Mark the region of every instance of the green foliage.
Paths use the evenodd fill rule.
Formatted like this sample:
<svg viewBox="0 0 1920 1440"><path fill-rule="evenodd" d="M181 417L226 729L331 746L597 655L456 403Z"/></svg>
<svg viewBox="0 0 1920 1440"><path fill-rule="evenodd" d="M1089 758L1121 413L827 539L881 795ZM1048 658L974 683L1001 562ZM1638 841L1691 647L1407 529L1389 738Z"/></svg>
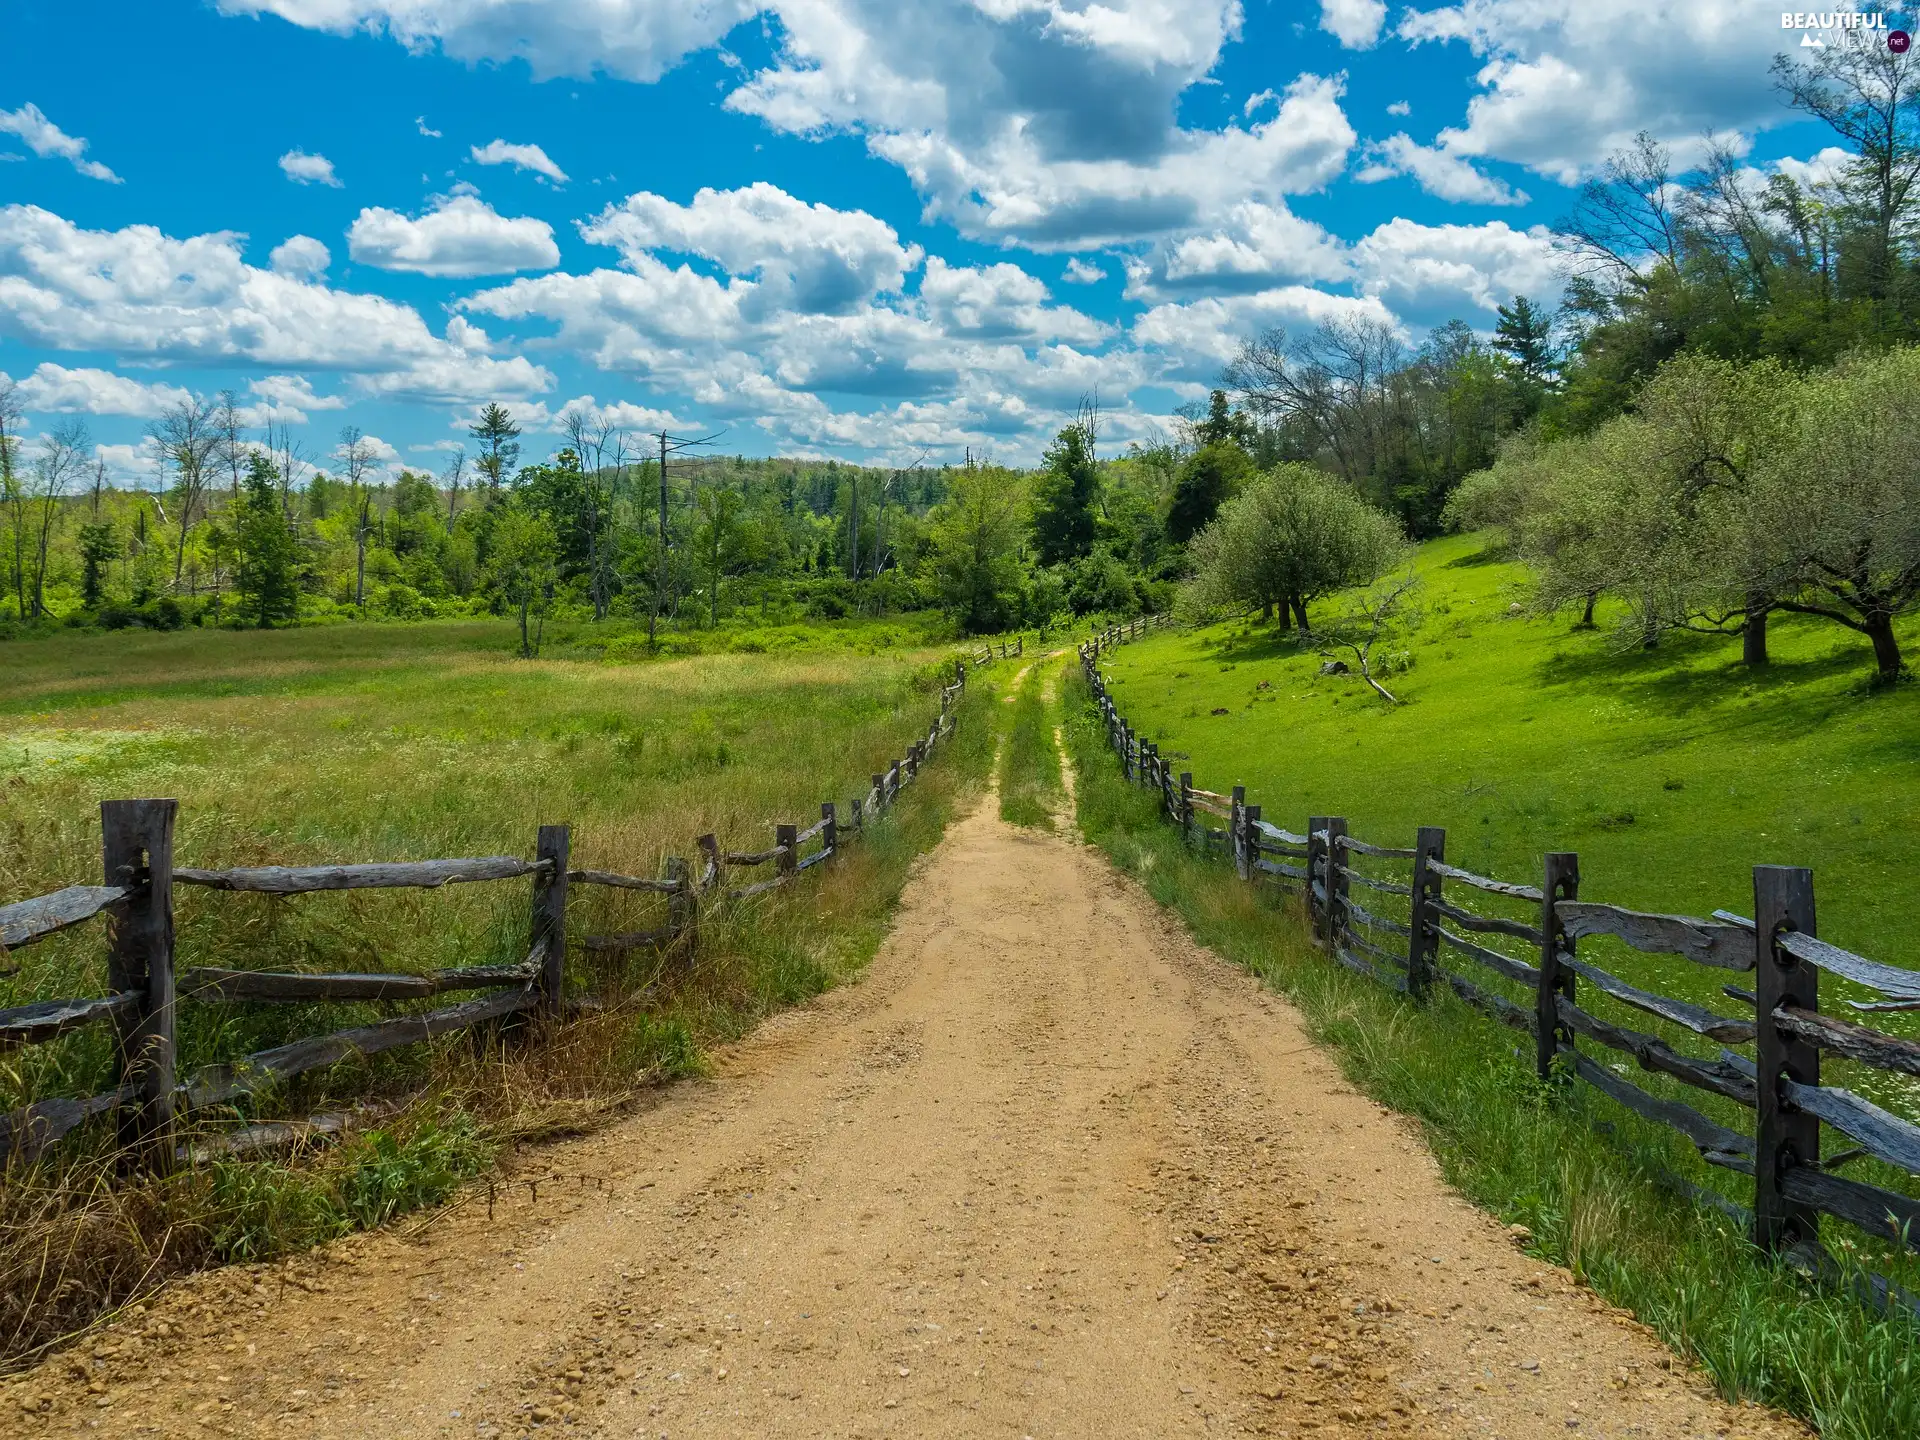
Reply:
<svg viewBox="0 0 1920 1440"><path fill-rule="evenodd" d="M456 1111L442 1120L423 1120L404 1135L374 1129L351 1138L321 1165L297 1168L270 1161L220 1160L211 1167L209 1204L212 1251L216 1259L226 1263L256 1261L319 1244L357 1229L372 1228L410 1211L442 1203L491 1162L493 1150L470 1115Z"/></svg>
<svg viewBox="0 0 1920 1440"><path fill-rule="evenodd" d="M1309 606L1320 597L1347 586L1366 585L1399 562L1407 547L1396 522L1371 507L1340 482L1306 465L1288 462L1258 477L1191 543L1189 554L1194 576L1181 593L1182 608L1190 614L1257 608L1268 618L1278 606L1282 617L1292 616L1303 630L1309 626Z"/></svg>
<svg viewBox="0 0 1920 1440"><path fill-rule="evenodd" d="M1077 424L1064 428L1044 454L1042 468L1032 481L1030 526L1037 562L1050 566L1072 561L1088 555L1095 537L1100 475L1094 456L1092 435L1084 426Z"/></svg>
<svg viewBox="0 0 1920 1440"><path fill-rule="evenodd" d="M555 578L558 547L553 528L546 516L516 499L500 507L491 529L488 577L506 605L517 612L522 656L532 657L538 650L538 636L529 630L529 616L537 613L543 620Z"/></svg>
<svg viewBox="0 0 1920 1440"><path fill-rule="evenodd" d="M1025 573L1018 551L1026 498L1024 481L1013 472L990 466L971 464L951 478L949 498L933 513L931 529L933 582L944 608L966 634L995 634L1011 629L1019 617Z"/></svg>
<svg viewBox="0 0 1920 1440"><path fill-rule="evenodd" d="M283 510L274 467L266 457L255 452L251 459L235 524L237 557L235 581L241 615L261 629L296 617L298 602L296 574L297 542Z"/></svg>
<svg viewBox="0 0 1920 1440"><path fill-rule="evenodd" d="M1245 450L1231 440L1206 442L1183 462L1174 488L1166 522L1168 538L1175 544L1184 544L1212 522L1222 506L1237 494L1253 470L1253 463Z"/></svg>

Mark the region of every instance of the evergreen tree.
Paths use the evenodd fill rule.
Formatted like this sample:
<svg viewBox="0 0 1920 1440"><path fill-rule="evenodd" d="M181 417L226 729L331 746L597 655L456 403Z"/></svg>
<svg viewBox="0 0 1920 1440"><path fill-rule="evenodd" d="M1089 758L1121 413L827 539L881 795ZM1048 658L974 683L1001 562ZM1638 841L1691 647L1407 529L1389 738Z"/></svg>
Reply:
<svg viewBox="0 0 1920 1440"><path fill-rule="evenodd" d="M298 546L281 504L277 470L267 457L256 452L249 456L249 471L243 482L234 529L237 558L234 579L242 617L262 629L296 617L298 602L297 575Z"/></svg>
<svg viewBox="0 0 1920 1440"><path fill-rule="evenodd" d="M469 432L482 448L476 465L486 477L490 500L495 498L516 466L520 452L518 440L521 431L505 407L496 402L490 402L483 408L477 421L469 427Z"/></svg>
<svg viewBox="0 0 1920 1440"><path fill-rule="evenodd" d="M1204 445L1185 461L1176 482L1167 520L1167 537L1177 544L1184 544L1211 522L1224 503L1235 495L1252 469L1251 459L1239 445L1230 441Z"/></svg>
<svg viewBox="0 0 1920 1440"><path fill-rule="evenodd" d="M1091 552L1096 528L1095 506L1099 488L1099 475L1090 431L1078 423L1063 429L1044 453L1044 468L1035 483L1030 527L1038 560L1045 565L1061 564L1083 557Z"/></svg>

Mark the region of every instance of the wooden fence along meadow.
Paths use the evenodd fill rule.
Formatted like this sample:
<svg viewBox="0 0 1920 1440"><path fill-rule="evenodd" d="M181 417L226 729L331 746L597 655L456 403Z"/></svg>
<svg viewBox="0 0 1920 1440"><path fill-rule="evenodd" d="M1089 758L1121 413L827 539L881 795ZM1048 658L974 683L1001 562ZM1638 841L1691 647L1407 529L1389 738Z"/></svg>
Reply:
<svg viewBox="0 0 1920 1440"><path fill-rule="evenodd" d="M659 879L570 867L568 825L540 826L533 859L513 856L211 871L177 867L172 860L177 801L167 798L102 803L103 881L0 907L0 963L9 953L102 914L108 921L105 997L44 1001L0 1011L0 1049L47 1043L85 1026L108 1022L117 1032L118 1083L99 1095L41 1100L0 1117L0 1160L27 1161L92 1117L113 1114L127 1163L162 1171L188 1158L174 1133L180 1117L232 1104L276 1083L360 1055L372 1055L525 1012L557 1020L565 1014L568 894L574 885L606 886L664 896L663 924L647 931L582 937L577 943L588 952L693 945L702 908L721 899L740 901L785 885L834 857L849 838L893 804L938 744L950 734L968 669L991 661L992 648L957 662L933 723L845 812L828 800L813 825L777 824L772 848L751 852L725 851L711 833L698 838L699 875L684 857L669 857ZM222 969L175 969L172 896L177 885L282 896L349 889L439 886L525 878L533 882L528 951L521 963L415 973L328 974ZM489 992L478 998L290 1043L206 1068L181 1082L175 1075L176 1016L184 1002L411 1001L462 990ZM280 1142L299 1130L282 1124L249 1127L228 1137L223 1154ZM736 872L771 864L771 877L735 886Z"/></svg>
<svg viewBox="0 0 1920 1440"><path fill-rule="evenodd" d="M1119 714L1099 667L1102 653L1165 622L1159 618L1108 629L1080 646L1081 664L1125 777L1157 793L1163 815L1197 848L1230 860L1242 881L1284 887L1302 898L1318 944L1339 963L1420 1001L1443 985L1471 1006L1532 1037L1533 1063L1542 1079L1570 1073L1638 1114L1682 1133L1707 1163L1754 1177L1752 1211L1732 1206L1761 1246L1825 1271L1832 1264L1818 1244L1820 1215L1832 1215L1910 1250L1920 1251L1920 1200L1835 1172L1865 1156L1920 1174L1920 1127L1851 1091L1820 1082L1823 1052L1885 1071L1920 1077L1920 1044L1820 1010L1819 976L1840 976L1884 998L1846 1003L1861 1013L1920 1010L1920 974L1858 956L1817 938L1812 870L1777 866L1754 867L1752 918L1717 910L1710 919L1640 912L1581 898L1577 855L1549 852L1536 883L1496 880L1446 863L1445 829L1419 826L1413 846L1393 847L1362 841L1340 816L1302 817L1300 833L1271 824L1238 786L1227 795L1198 788ZM1727 983L1721 992L1742 1007L1737 1018L1632 985L1579 956L1579 940L1611 935L1639 952L1676 956L1712 970L1753 975L1751 988ZM1576 1047L1581 1038L1626 1054L1640 1066L1754 1112L1751 1124L1731 1129L1687 1104L1650 1093ZM1579 1004L1580 980L1618 1003L1721 1046L1715 1059L1687 1055L1657 1036L1605 1020ZM1461 973L1461 961L1526 988L1532 1004L1517 1004ZM1847 1136L1848 1148L1822 1155L1822 1125ZM1696 1196L1729 1208L1722 1197L1688 1187ZM1529 918L1487 912L1503 903Z"/></svg>

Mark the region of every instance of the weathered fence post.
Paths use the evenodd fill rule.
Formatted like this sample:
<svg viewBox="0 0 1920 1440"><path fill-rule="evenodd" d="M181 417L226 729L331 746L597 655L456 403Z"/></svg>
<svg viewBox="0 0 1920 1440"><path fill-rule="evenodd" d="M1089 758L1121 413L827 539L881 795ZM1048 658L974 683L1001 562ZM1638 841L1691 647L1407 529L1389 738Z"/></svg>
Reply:
<svg viewBox="0 0 1920 1440"><path fill-rule="evenodd" d="M1349 886L1345 870L1351 856L1338 843L1347 833L1346 817L1328 817L1326 823L1328 837L1324 859L1326 900L1323 916L1324 942L1329 955L1337 953L1340 928L1344 919Z"/></svg>
<svg viewBox="0 0 1920 1440"><path fill-rule="evenodd" d="M1245 786L1236 784L1231 791L1229 830L1229 844L1237 877L1246 881L1249 877L1248 857L1246 845L1245 804Z"/></svg>
<svg viewBox="0 0 1920 1440"><path fill-rule="evenodd" d="M1571 955L1574 942L1566 936L1556 908L1556 901L1577 899L1579 881L1577 853L1548 852L1544 862L1540 929L1542 933L1536 1000L1536 1069L1540 1079L1550 1078L1554 1059L1562 1043L1572 1048L1574 1033L1560 1021L1557 1001L1562 995L1571 1003L1575 997L1575 973L1560 964L1562 954Z"/></svg>
<svg viewBox="0 0 1920 1440"><path fill-rule="evenodd" d="M1756 1054L1758 1106L1754 1218L1756 1243L1771 1251L1818 1239L1818 1211L1787 1199L1781 1191L1786 1173L1796 1166L1817 1167L1820 1151L1819 1119L1789 1106L1782 1096L1782 1079L1813 1087L1820 1083L1820 1052L1813 1044L1782 1032L1773 1018L1775 1007L1789 1006L1810 1012L1818 1012L1818 971L1778 947L1779 934L1791 931L1817 936L1813 873L1810 869L1761 865L1753 870L1756 937Z"/></svg>
<svg viewBox="0 0 1920 1440"><path fill-rule="evenodd" d="M919 742L912 742L908 745L906 758L907 774L909 779L917 777L921 747Z"/></svg>
<svg viewBox="0 0 1920 1440"><path fill-rule="evenodd" d="M700 888L706 892L723 886L723 862L722 853L715 834L709 833L698 837L696 843L705 860Z"/></svg>
<svg viewBox="0 0 1920 1440"><path fill-rule="evenodd" d="M798 826L791 824L776 824L776 846L779 852L776 858L777 871L781 877L789 877L795 873L797 864L797 842Z"/></svg>
<svg viewBox="0 0 1920 1440"><path fill-rule="evenodd" d="M876 818L885 807L887 799L886 784L886 776L881 773L875 773L871 775L873 802L873 814Z"/></svg>
<svg viewBox="0 0 1920 1440"><path fill-rule="evenodd" d="M822 835L823 851L837 854L838 832L837 806L833 801L822 802L821 811L823 823Z"/></svg>
<svg viewBox="0 0 1920 1440"><path fill-rule="evenodd" d="M1259 804L1245 806L1242 813L1243 834L1242 843L1242 852L1245 858L1244 878L1251 882L1258 880L1259 872L1260 823L1262 808Z"/></svg>
<svg viewBox="0 0 1920 1440"><path fill-rule="evenodd" d="M1135 766L1133 750L1133 735L1131 725L1123 720L1120 723L1120 742L1123 778L1131 782L1135 779Z"/></svg>
<svg viewBox="0 0 1920 1440"><path fill-rule="evenodd" d="M1325 858L1327 847L1324 835L1328 822L1328 816L1310 816L1308 820L1306 871L1306 900L1311 930L1316 931L1316 940L1322 925L1326 898L1331 892L1322 885L1326 875ZM1322 887L1316 897L1316 884Z"/></svg>
<svg viewBox="0 0 1920 1440"><path fill-rule="evenodd" d="M850 828L857 833L864 829L865 819L863 798L855 797L851 802L851 813Z"/></svg>
<svg viewBox="0 0 1920 1440"><path fill-rule="evenodd" d="M1194 836L1192 785L1192 772L1181 772L1178 782L1178 813L1175 819L1182 831L1183 840L1191 847Z"/></svg>
<svg viewBox="0 0 1920 1440"><path fill-rule="evenodd" d="M104 883L133 892L111 910L108 984L113 993L133 992L141 998L133 1009L117 1014L120 1084L127 1091L117 1121L124 1162L163 1172L173 1168L173 1143L176 1004L173 960L172 849L178 802L172 799L104 801L101 808Z"/></svg>
<svg viewBox="0 0 1920 1440"><path fill-rule="evenodd" d="M1430 868L1430 861L1444 861L1445 831L1442 827L1421 826L1418 830L1411 882L1408 963L1408 987L1410 995L1424 1000L1429 994L1436 964L1438 947L1437 914L1431 906L1440 896L1444 878Z"/></svg>
<svg viewBox="0 0 1920 1440"><path fill-rule="evenodd" d="M568 825L546 825L539 828L535 860L549 862L547 868L534 874L530 947L545 944L536 984L542 1014L558 1019L563 1007L566 952L566 914L570 852L570 831Z"/></svg>
<svg viewBox="0 0 1920 1440"><path fill-rule="evenodd" d="M964 659L960 659L955 661L956 667L956 685L964 687L966 675L966 667Z"/></svg>
<svg viewBox="0 0 1920 1440"><path fill-rule="evenodd" d="M690 946L697 942L698 908L697 893L691 877L689 862L684 857L670 856L665 859L665 878L677 887L668 895L668 926L675 941L685 938Z"/></svg>

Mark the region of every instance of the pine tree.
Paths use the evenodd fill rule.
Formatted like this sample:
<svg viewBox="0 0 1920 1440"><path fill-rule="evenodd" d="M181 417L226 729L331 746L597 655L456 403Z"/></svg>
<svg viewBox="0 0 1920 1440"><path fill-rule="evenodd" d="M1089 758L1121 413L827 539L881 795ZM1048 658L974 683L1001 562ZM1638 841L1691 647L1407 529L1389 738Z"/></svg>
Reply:
<svg viewBox="0 0 1920 1440"><path fill-rule="evenodd" d="M298 599L296 568L297 543L281 504L277 470L267 457L256 452L249 456L249 472L243 481L234 530L238 557L234 577L241 617L261 628L296 618Z"/></svg>

